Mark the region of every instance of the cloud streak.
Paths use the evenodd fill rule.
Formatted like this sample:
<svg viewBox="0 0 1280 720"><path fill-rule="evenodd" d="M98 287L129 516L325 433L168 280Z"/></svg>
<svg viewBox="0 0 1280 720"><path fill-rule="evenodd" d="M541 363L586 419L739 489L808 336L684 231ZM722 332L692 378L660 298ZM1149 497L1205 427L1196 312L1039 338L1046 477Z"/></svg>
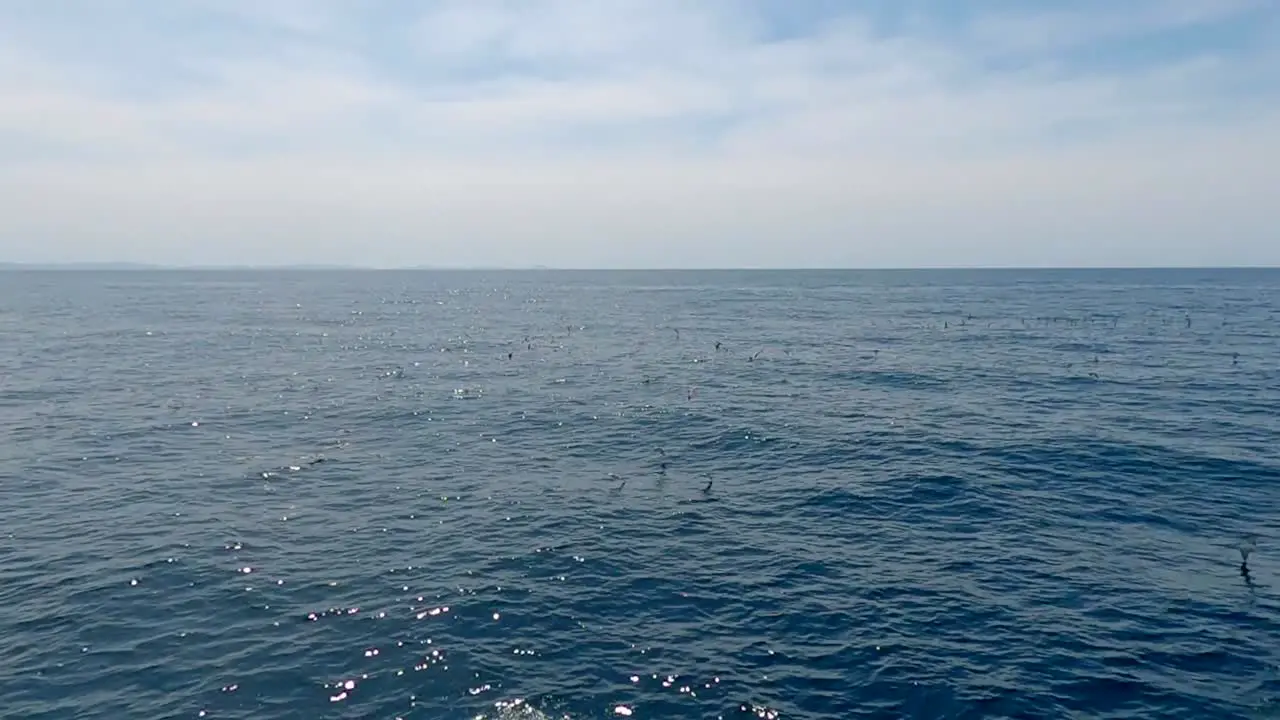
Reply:
<svg viewBox="0 0 1280 720"><path fill-rule="evenodd" d="M1280 11L1251 0L1045 3L1012 14L993 1L966 4L967 16L940 2L797 3L791 12L763 0L569 2L565 0L441 0L430 3L177 0L153 7L127 3L6 4L0 8L0 161L0 258L34 261L100 259L187 263L538 264L575 267L1280 264L1280 222L1267 188L1280 187L1280 52Z"/></svg>

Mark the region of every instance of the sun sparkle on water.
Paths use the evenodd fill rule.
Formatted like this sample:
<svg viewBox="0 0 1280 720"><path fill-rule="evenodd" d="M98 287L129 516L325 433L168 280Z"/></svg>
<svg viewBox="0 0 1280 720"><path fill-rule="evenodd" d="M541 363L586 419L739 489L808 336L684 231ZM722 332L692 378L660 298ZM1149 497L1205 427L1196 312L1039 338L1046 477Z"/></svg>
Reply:
<svg viewBox="0 0 1280 720"><path fill-rule="evenodd" d="M1273 490L1280 479L1280 374L1266 359L1280 355L1280 273L1080 273L940 273L624 274L13 274L0 281L0 300L22 318L0 349L0 429L10 440L0 452L0 581L3 707L24 717L742 718L1095 716L1229 717L1273 710L1280 695L1280 605L1271 557L1280 517Z"/></svg>

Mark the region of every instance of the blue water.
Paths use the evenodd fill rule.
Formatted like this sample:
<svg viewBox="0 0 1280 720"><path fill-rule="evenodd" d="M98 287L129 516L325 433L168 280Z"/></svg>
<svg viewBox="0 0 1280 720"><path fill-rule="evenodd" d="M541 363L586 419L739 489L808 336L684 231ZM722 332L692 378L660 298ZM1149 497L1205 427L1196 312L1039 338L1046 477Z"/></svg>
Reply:
<svg viewBox="0 0 1280 720"><path fill-rule="evenodd" d="M0 718L46 718L1196 718L1280 718L1280 271L555 273L7 272L0 281ZM1237 546L1257 535L1246 575Z"/></svg>

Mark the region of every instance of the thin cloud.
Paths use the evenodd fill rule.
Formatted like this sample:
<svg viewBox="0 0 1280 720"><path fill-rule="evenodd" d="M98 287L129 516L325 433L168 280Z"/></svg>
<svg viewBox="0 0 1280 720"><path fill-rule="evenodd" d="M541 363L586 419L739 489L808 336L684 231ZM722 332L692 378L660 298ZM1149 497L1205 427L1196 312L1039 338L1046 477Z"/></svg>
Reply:
<svg viewBox="0 0 1280 720"><path fill-rule="evenodd" d="M587 266L1277 263L1276 219L1264 187L1280 185L1276 50L1264 35L1277 13L1251 1L1110 4L1097 13L1032 10L945 21L941 11L894 18L851 11L806 20L804 32L783 31L755 0L707 2L437 1L410 15L375 3L190 1L100 18L99 35L142 38L149 27L168 33L115 59L112 42L70 42L94 29L0 8L0 124L0 257L24 260L114 259L188 263L531 264ZM1168 32L1182 33L1179 48L1078 61L1077 50L1116 54L1115 41L1157 42ZM1235 21L1235 43L1216 40ZM1187 43L1203 27L1203 43Z"/></svg>

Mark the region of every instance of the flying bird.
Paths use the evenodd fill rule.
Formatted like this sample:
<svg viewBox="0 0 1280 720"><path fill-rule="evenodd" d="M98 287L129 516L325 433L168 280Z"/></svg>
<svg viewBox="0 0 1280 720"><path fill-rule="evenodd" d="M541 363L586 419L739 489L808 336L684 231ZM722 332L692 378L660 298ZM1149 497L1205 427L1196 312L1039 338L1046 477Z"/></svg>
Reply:
<svg viewBox="0 0 1280 720"><path fill-rule="evenodd" d="M1238 547L1242 559L1241 568L1241 572L1248 573L1248 558L1257 548L1257 536L1248 536L1242 540Z"/></svg>

